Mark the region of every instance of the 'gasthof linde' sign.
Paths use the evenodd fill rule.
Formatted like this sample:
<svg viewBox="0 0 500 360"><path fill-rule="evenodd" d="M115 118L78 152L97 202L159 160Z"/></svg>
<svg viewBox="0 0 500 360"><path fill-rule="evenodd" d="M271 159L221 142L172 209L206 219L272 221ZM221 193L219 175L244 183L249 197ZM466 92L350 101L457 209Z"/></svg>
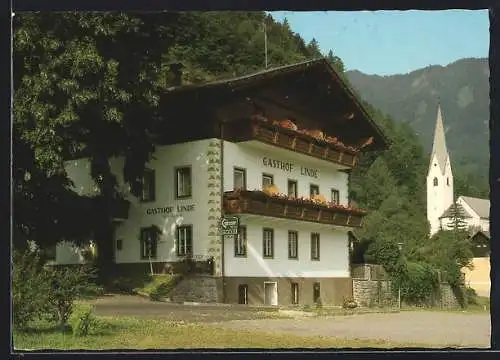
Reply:
<svg viewBox="0 0 500 360"><path fill-rule="evenodd" d="M194 211L195 205L193 204L189 204L191 205L182 205L172 206L162 207L150 208L146 209L146 214L148 215L165 214L169 215L170 214L174 214L175 209L177 213L188 212Z"/></svg>
<svg viewBox="0 0 500 360"><path fill-rule="evenodd" d="M271 159L267 157L263 157L262 162L265 167L268 167L282 170L288 172L293 172L295 167L293 163L275 159ZM300 175L307 176L314 178L319 178L319 170L312 168L304 167L300 166Z"/></svg>
<svg viewBox="0 0 500 360"><path fill-rule="evenodd" d="M220 234L223 235L236 235L238 234L239 222L239 218L235 216L225 216L221 218L219 226Z"/></svg>

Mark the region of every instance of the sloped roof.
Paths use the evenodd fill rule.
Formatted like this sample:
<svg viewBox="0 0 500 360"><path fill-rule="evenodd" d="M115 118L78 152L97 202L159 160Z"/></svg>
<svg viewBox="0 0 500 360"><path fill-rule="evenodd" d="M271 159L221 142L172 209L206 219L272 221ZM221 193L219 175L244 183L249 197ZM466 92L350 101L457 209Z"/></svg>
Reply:
<svg viewBox="0 0 500 360"><path fill-rule="evenodd" d="M477 215L481 218L485 219L489 219L490 211L490 203L489 199L484 199L471 197L461 196L465 203L467 203Z"/></svg>
<svg viewBox="0 0 500 360"><path fill-rule="evenodd" d="M343 92L354 106L358 109L366 125L370 128L372 133L376 136L376 141L369 147L379 150L386 150L390 144L390 141L371 117L353 91L349 86L336 71L328 60L324 58L309 60L293 64L263 70L255 73L227 79L222 79L203 83L174 86L167 89L164 95L168 96L196 91L205 91L217 94L221 90L228 89L231 91L253 86L257 86L267 80L287 74L302 75L308 75L307 69L324 69L329 76L322 78L341 88Z"/></svg>
<svg viewBox="0 0 500 360"><path fill-rule="evenodd" d="M432 152L430 158L430 169L431 167L434 156L437 158L438 165L443 175L445 171L446 161L449 155L447 151L445 135L441 109L440 105L438 105L437 115L435 129L433 145Z"/></svg>
<svg viewBox="0 0 500 360"><path fill-rule="evenodd" d="M452 204L448 209L443 212L443 214L438 218L440 219L445 218L449 218L453 216L453 208L455 204ZM464 218L470 218L472 217L465 209L461 204L457 203L457 208Z"/></svg>

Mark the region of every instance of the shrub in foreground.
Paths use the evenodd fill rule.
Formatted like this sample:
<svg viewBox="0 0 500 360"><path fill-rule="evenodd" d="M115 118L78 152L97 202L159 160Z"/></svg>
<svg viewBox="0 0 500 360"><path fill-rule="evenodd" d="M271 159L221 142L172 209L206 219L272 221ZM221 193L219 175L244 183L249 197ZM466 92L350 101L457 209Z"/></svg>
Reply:
<svg viewBox="0 0 500 360"><path fill-rule="evenodd" d="M32 321L43 316L47 309L49 286L45 272L40 258L36 252L27 251L23 253L15 251L13 255L12 288L13 322L13 326L17 329L23 329Z"/></svg>
<svg viewBox="0 0 500 360"><path fill-rule="evenodd" d="M89 305L77 305L69 318L69 324L71 327L73 335L79 337L87 336L90 332L94 332L99 326L99 323L97 319L94 314L94 310L93 306Z"/></svg>

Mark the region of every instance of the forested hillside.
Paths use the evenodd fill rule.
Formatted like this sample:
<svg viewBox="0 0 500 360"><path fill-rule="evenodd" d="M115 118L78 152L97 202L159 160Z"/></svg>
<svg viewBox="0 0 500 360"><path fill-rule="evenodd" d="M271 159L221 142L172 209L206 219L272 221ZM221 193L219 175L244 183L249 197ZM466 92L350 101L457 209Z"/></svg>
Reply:
<svg viewBox="0 0 500 360"><path fill-rule="evenodd" d="M489 191L488 173L489 161L489 72L487 59L462 59L446 66L431 66L406 74L387 76L367 75L357 71L349 71L347 75L352 84L364 99L391 116L396 120L408 123L417 134L424 147L426 153L430 155L438 100L441 104L444 124L454 173L456 195L488 197Z"/></svg>
<svg viewBox="0 0 500 360"><path fill-rule="evenodd" d="M134 185L154 149L150 131L158 121L170 121L157 111L162 92L173 84L168 71L168 63L181 60L185 65L184 82L193 83L250 73L265 68L263 22L266 21L268 44L268 67L275 67L321 56L317 43L313 41L306 44L299 34L294 34L286 22L278 23L262 12L233 12L229 13L93 14L71 13L45 13L16 15L14 45L15 96L14 100L15 168L15 246L23 248L26 238L47 245L68 237L78 241L91 225L83 220L89 216L79 216L75 194L70 191L62 167L63 158L85 147L91 156L92 174L105 199L116 197L115 181L109 170L108 157L114 154L125 154L124 178ZM351 196L358 205L372 210L358 236L370 243L405 243L404 251L410 256L426 240L428 231L425 210L425 174L428 162L418 138L407 123L395 120L366 104L367 109L392 141L392 148L371 162L377 154L367 154L352 175ZM98 247L98 267L113 257L105 229L107 217L102 213L94 234ZM327 56L339 72L344 73L342 61L330 52ZM74 209L70 215L65 209Z"/></svg>

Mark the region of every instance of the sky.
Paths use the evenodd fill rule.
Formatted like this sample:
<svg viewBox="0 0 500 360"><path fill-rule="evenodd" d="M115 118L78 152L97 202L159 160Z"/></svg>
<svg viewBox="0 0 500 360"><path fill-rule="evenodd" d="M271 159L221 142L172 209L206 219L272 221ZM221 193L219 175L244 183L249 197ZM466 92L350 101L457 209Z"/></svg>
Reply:
<svg viewBox="0 0 500 360"><path fill-rule="evenodd" d="M413 11L343 11L299 12L283 11L270 13L276 20L281 21L286 17L293 32L298 33L308 42L313 38L317 40L322 51L326 54L330 49L343 60L347 70L358 70L368 74L388 75L403 74L431 65L447 65L461 58L480 58L488 57L489 41L489 20L487 10L467 11L463 10L423 11L411 10Z"/></svg>

